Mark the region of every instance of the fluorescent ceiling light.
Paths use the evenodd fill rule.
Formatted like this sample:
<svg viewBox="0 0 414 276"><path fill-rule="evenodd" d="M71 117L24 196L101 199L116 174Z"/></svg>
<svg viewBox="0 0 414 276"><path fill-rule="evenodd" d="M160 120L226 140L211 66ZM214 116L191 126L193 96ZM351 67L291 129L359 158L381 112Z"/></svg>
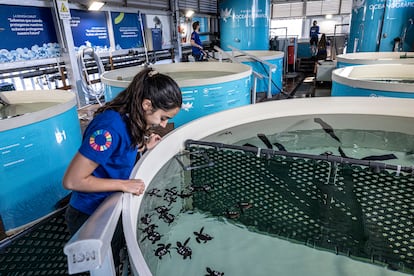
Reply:
<svg viewBox="0 0 414 276"><path fill-rule="evenodd" d="M194 12L193 10L189 10L187 11L185 16L189 18L189 17L193 16Z"/></svg>
<svg viewBox="0 0 414 276"><path fill-rule="evenodd" d="M105 4L104 2L95 1L89 6L88 10L97 11L101 9Z"/></svg>
<svg viewBox="0 0 414 276"><path fill-rule="evenodd" d="M331 19L333 17L332 14L328 14L324 17L327 19Z"/></svg>

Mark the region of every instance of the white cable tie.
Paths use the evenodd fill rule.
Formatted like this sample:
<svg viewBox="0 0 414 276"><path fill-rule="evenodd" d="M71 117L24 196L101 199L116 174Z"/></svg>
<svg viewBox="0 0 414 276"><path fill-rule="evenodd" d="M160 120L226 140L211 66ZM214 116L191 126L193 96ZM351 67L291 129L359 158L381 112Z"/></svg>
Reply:
<svg viewBox="0 0 414 276"><path fill-rule="evenodd" d="M401 165L397 165L396 177L397 176L399 176L401 171Z"/></svg>
<svg viewBox="0 0 414 276"><path fill-rule="evenodd" d="M260 157L261 155L261 148L258 148L257 153L257 157Z"/></svg>

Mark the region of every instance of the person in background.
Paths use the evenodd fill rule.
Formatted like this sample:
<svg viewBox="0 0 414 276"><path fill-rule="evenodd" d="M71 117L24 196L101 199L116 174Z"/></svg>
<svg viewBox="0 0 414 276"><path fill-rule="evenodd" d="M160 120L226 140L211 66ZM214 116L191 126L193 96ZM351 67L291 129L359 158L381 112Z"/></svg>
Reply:
<svg viewBox="0 0 414 276"><path fill-rule="evenodd" d="M312 56L316 56L317 52L318 39L319 31L319 27L316 20L313 21L313 26L311 26L310 31L310 41Z"/></svg>
<svg viewBox="0 0 414 276"><path fill-rule="evenodd" d="M326 35L322 33L321 38L318 43L317 56L317 60L325 60L327 57L327 44Z"/></svg>
<svg viewBox="0 0 414 276"><path fill-rule="evenodd" d="M191 35L191 39L190 41L192 48L192 54L194 57L196 61L202 61L204 57L204 53L202 43L200 39L199 33L200 29L200 25L199 21L195 21L192 25L193 31Z"/></svg>
<svg viewBox="0 0 414 276"><path fill-rule="evenodd" d="M137 74L127 88L111 101L97 109L93 119L84 132L82 144L66 170L63 180L63 187L72 191L70 202L65 214L66 224L71 235L75 234L89 217L108 196L115 192L122 192L140 195L144 192L145 184L141 179L129 179L131 173L138 156L148 149L154 148L161 140L160 136L152 133L152 128L156 126L166 127L168 120L175 116L180 110L182 102L182 97L180 89L175 81L167 75L158 73L150 68L145 68ZM119 221L112 240L112 250L116 267L120 264L119 254L125 243L122 232L122 226Z"/></svg>

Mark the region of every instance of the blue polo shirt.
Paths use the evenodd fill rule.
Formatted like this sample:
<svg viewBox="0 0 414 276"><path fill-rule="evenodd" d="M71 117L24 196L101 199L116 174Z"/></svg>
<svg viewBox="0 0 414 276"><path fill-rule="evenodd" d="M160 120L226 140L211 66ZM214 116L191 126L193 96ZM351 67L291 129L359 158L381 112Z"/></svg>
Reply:
<svg viewBox="0 0 414 276"><path fill-rule="evenodd" d="M314 38L318 39L319 30L319 26L312 26L310 29L310 38Z"/></svg>
<svg viewBox="0 0 414 276"><path fill-rule="evenodd" d="M99 178L124 179L129 179L131 173L134 166L137 154L137 147L131 147L131 138L125 121L129 118L112 110L107 110L102 113L97 115L90 123L84 133L83 140L79 152L85 157L99 164L92 174ZM82 212L91 215L104 200L107 197L114 192L81 192L73 191L69 205Z"/></svg>
<svg viewBox="0 0 414 276"><path fill-rule="evenodd" d="M191 34L191 40L195 40L193 41L198 45L202 46L202 42L201 42L199 34L195 31ZM192 46L192 54L195 55L199 55L201 53L201 49L200 49L197 47Z"/></svg>

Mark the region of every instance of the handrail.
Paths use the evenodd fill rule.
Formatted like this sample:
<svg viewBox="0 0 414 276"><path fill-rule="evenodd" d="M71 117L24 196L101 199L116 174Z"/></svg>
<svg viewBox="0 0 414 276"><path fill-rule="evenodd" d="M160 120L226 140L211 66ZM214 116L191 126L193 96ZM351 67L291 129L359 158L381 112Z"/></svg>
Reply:
<svg viewBox="0 0 414 276"><path fill-rule="evenodd" d="M254 76L252 91L252 103L255 104L256 102L256 93L257 83L257 79L263 79L265 76L252 70L252 72ZM220 63L222 59L222 55L229 59L234 63L242 63L239 61L233 56L229 54L224 51L219 47L217 46L213 46L214 50L218 51L220 55Z"/></svg>
<svg viewBox="0 0 414 276"><path fill-rule="evenodd" d="M271 92L272 84L272 73L276 71L277 67L277 66L259 58L259 57L256 56L243 51L232 46L228 45L228 47L233 51L231 52L237 51L269 67L268 77L268 88L267 97L268 99L272 98L272 90Z"/></svg>
<svg viewBox="0 0 414 276"><path fill-rule="evenodd" d="M111 240L121 214L122 208L122 193L118 192L108 197L74 235L64 247L64 252L67 256L69 274L90 271L91 275L98 275L111 276L116 275L115 270L111 247Z"/></svg>

